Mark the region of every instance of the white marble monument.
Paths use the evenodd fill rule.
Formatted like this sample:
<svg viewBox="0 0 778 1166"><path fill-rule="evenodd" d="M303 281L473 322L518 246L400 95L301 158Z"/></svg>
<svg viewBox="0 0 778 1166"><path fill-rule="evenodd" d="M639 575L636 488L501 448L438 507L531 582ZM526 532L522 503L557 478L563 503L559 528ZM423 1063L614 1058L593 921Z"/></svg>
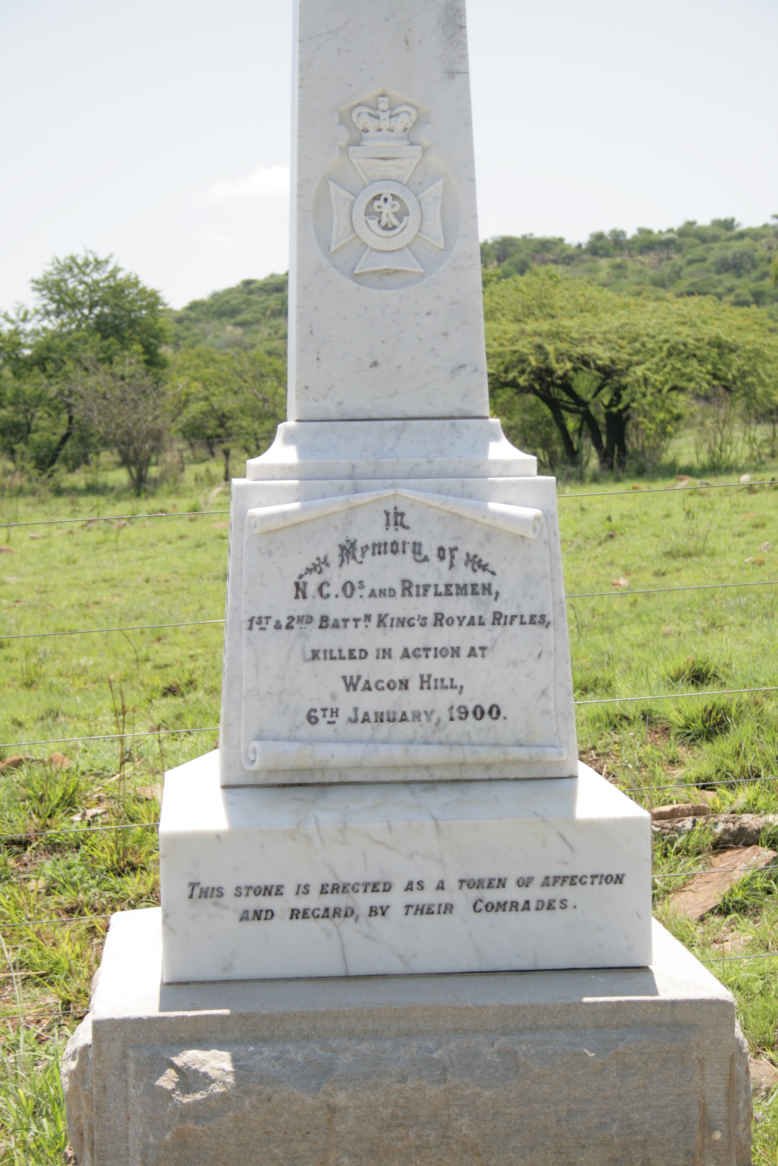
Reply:
<svg viewBox="0 0 778 1166"><path fill-rule="evenodd" d="M289 419L233 489L220 749L167 773L160 830L161 909L117 918L90 1017L71 1043L65 1063L70 1122L80 1161L98 1166L245 1161L259 1142L283 1166L351 1162L549 1166L695 1162L744 1166L743 1071L730 997L690 959L686 990L668 970L678 951L664 937L652 963L649 815L577 759L554 479L538 476L534 458L513 448L488 414L464 0L297 0L297 84L290 294ZM686 1084L677 1113L644 1097L652 1077L645 1051ZM400 1127L369 1140L365 1122L388 1097ZM577 1101L548 1138L547 1102L567 1090ZM587 1096L588 1057L603 1070ZM715 1057L705 1031L705 1016L716 1018ZM515 1114L533 1097L518 1134Z"/></svg>
<svg viewBox="0 0 778 1166"><path fill-rule="evenodd" d="M651 961L649 816L578 763L554 483L537 475L535 459L512 448L488 412L464 10L460 3L303 1L298 8L296 190L290 287L289 417L269 452L249 462L245 479L234 482L220 750L167 775L161 830L164 981L645 965Z"/></svg>

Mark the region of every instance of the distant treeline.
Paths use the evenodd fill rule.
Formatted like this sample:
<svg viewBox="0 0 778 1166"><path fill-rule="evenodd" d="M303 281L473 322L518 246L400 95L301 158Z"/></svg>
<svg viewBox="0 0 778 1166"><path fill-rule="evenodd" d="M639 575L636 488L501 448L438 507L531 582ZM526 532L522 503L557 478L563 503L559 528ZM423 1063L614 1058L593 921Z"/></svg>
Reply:
<svg viewBox="0 0 778 1166"><path fill-rule="evenodd" d="M774 224L741 228L733 218L715 219L708 226L690 221L679 227L660 231L641 227L631 235L619 229L593 233L585 244L570 244L560 237L502 236L483 242L481 250L485 282L522 275L537 267L553 268L618 292L635 293L649 288L677 295L709 295L737 306L761 306L778 313L778 215ZM221 348L248 347L285 339L287 303L287 281L285 275L271 275L264 279L247 279L230 288L218 291L173 313L175 345L180 346L203 343Z"/></svg>
<svg viewBox="0 0 778 1166"><path fill-rule="evenodd" d="M584 244L572 245L559 238L501 237L482 244L488 355L492 402L514 442L539 455L543 467L639 471L657 464L671 438L685 422L706 429L708 463L723 465L731 455L733 434L747 433L751 460L774 455L778 422L778 224L743 229L731 218L704 225L689 222L671 231L597 232ZM174 441L193 456L221 454L225 478L231 474L233 453L264 449L284 413L287 300L287 276L247 279L174 312L134 275L89 251L56 259L32 283L35 305L0 317L0 472L45 477L89 463L103 450L111 450L126 469L135 492L147 490L160 455Z"/></svg>
<svg viewBox="0 0 778 1166"><path fill-rule="evenodd" d="M679 227L659 231L641 227L631 235L620 229L596 232L583 244L570 244L556 237L502 236L482 244L482 260L485 271L495 273L501 278L525 274L534 267L555 266L612 290L629 293L653 288L679 295L709 295L738 306L778 307L778 283L776 277L778 254L778 215L772 225L740 227L734 218L715 219L707 226L690 220Z"/></svg>

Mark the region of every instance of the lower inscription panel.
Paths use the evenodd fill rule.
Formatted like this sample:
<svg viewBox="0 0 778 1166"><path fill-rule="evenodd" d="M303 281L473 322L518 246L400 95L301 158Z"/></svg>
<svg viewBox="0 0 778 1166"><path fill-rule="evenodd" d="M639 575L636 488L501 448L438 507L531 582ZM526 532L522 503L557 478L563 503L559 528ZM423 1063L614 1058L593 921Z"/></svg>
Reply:
<svg viewBox="0 0 778 1166"><path fill-rule="evenodd" d="M225 789L219 786L217 756L214 752L167 774L160 832L165 981L648 965L650 961L650 831L648 815L584 765L577 779L377 785Z"/></svg>

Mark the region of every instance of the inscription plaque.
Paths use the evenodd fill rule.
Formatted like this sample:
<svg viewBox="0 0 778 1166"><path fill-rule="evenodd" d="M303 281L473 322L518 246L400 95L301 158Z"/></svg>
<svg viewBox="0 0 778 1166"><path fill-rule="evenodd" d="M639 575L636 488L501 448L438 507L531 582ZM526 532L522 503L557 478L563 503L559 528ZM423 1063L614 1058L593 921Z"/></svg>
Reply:
<svg viewBox="0 0 778 1166"><path fill-rule="evenodd" d="M395 489L248 511L245 532L242 626L243 690L242 744L246 768L271 770L346 767L365 763L381 767L499 761L514 758L545 763L566 757L565 729L557 708L550 547L542 510Z"/></svg>
<svg viewBox="0 0 778 1166"><path fill-rule="evenodd" d="M219 789L208 782L207 760L171 773L159 841L163 857L170 854L162 896L164 915L175 937L166 954L166 979L271 977L291 975L364 975L388 973L599 966L609 958L625 965L649 962L650 844L647 813L583 765L578 780L396 783L390 788L367 783ZM213 942L201 944L205 930Z"/></svg>

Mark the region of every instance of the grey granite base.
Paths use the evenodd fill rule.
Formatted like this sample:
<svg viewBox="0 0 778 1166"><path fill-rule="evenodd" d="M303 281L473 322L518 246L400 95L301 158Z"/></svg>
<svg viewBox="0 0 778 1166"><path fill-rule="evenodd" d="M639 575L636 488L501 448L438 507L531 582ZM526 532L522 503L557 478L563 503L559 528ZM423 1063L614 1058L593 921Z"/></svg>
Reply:
<svg viewBox="0 0 778 1166"><path fill-rule="evenodd" d="M731 995L680 945L656 924L653 968L161 985L160 914L158 909L117 914L112 922L89 1016L70 1040L63 1065L70 1133L80 1166L450 1166L744 1166L750 1162L750 1100L746 1049L737 1029Z"/></svg>

